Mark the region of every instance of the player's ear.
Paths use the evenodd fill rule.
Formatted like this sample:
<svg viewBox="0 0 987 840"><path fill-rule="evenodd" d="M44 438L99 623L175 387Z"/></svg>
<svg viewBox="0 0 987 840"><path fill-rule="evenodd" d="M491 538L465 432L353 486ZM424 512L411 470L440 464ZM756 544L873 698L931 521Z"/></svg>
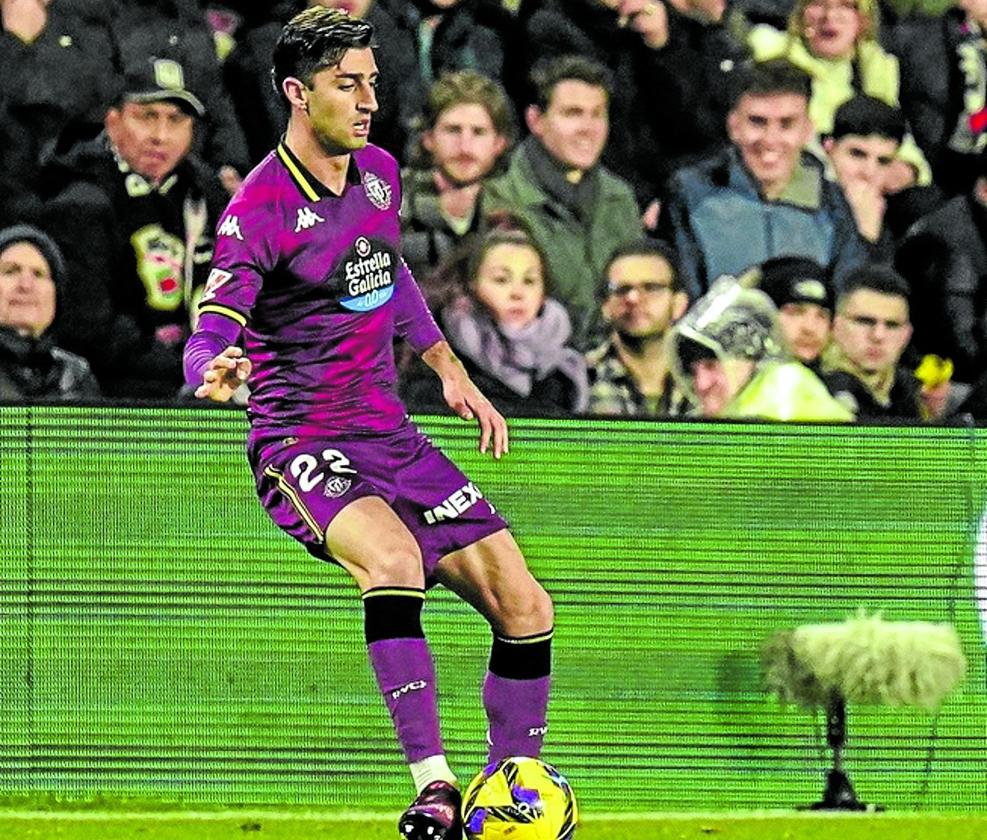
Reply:
<svg viewBox="0 0 987 840"><path fill-rule="evenodd" d="M298 78L289 76L284 79L282 83L282 90L290 106L306 112L309 110L308 101L308 87Z"/></svg>

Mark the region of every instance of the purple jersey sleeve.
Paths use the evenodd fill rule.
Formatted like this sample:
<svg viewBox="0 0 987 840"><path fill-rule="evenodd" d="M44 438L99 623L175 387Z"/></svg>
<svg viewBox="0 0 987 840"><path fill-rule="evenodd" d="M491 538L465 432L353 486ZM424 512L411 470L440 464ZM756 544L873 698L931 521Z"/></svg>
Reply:
<svg viewBox="0 0 987 840"><path fill-rule="evenodd" d="M202 383L202 376L209 362L226 348L238 342L262 287L264 273L273 263L273 246L264 234L271 229L271 202L245 200L238 195L230 202L218 225L212 268L198 306L199 318L194 332L186 345L184 356L185 383L194 388Z"/></svg>
<svg viewBox="0 0 987 840"><path fill-rule="evenodd" d="M444 338L427 306L419 287L406 263L402 258L399 263L397 289L394 296L395 310L395 332L407 341L419 355L437 342Z"/></svg>
<svg viewBox="0 0 987 840"><path fill-rule="evenodd" d="M353 153L342 191L332 192L282 143L247 177L219 222L211 274L199 306L200 322L186 350L186 377L196 387L209 360L231 344L241 346L252 365L248 414L254 440L289 436L302 437L337 432L368 434L395 429L405 421L406 411L397 394L393 338L403 336L420 353L442 338L411 273L400 258L400 188L397 162L387 152L372 145Z"/></svg>

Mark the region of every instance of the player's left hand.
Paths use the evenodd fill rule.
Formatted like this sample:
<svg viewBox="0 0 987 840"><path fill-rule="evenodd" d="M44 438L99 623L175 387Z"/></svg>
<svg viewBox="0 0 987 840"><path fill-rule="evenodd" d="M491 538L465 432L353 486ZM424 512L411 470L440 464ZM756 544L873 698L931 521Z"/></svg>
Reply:
<svg viewBox="0 0 987 840"><path fill-rule="evenodd" d="M450 408L464 420L476 419L480 428L479 451L485 453L492 447L493 458L497 459L508 452L508 434L506 420L480 391L464 371L461 377L448 377L443 380L443 395Z"/></svg>

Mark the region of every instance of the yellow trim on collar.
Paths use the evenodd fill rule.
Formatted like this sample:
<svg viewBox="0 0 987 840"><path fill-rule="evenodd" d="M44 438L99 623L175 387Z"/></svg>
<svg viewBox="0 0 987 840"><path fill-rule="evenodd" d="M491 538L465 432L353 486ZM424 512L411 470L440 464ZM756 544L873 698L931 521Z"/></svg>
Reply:
<svg viewBox="0 0 987 840"><path fill-rule="evenodd" d="M280 159L287 169L298 186L309 200L315 202L321 198L292 159L283 144L279 144L277 148L277 153Z"/></svg>

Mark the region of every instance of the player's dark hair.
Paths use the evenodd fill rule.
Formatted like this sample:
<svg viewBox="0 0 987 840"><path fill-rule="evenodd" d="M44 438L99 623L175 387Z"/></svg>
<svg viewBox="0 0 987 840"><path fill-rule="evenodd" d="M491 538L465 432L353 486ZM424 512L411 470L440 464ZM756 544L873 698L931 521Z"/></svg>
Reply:
<svg viewBox="0 0 987 840"><path fill-rule="evenodd" d="M873 97L858 94L846 102L837 109L831 134L834 140L850 135L865 137L875 135L901 143L906 131L906 121L902 110Z"/></svg>
<svg viewBox="0 0 987 840"><path fill-rule="evenodd" d="M600 299L605 299L608 293L606 281L610 270L614 263L621 258L635 256L660 258L667 263L671 271L672 290L676 292L684 290L684 282L682 264L674 247L665 241L646 237L642 237L622 245L612 252L604 268L603 275L604 282L598 289Z"/></svg>
<svg viewBox="0 0 987 840"><path fill-rule="evenodd" d="M808 103L811 96L811 79L808 74L784 58L761 62L750 62L741 67L734 75L732 87L731 108L735 108L743 96L764 96L782 94L793 94L804 97Z"/></svg>
<svg viewBox="0 0 987 840"><path fill-rule="evenodd" d="M293 17L283 28L276 44L273 56L272 80L276 90L280 93L285 79L291 77L297 78L310 88L315 74L324 69L338 65L348 49L361 49L375 46L373 25L366 21L352 18L346 12L321 6L313 6Z"/></svg>
<svg viewBox="0 0 987 840"><path fill-rule="evenodd" d="M433 129L441 115L450 108L464 104L475 104L487 110L496 133L512 141L514 133L514 116L511 104L502 86L495 80L475 70L466 69L444 74L431 85L423 111L423 124L426 129Z"/></svg>
<svg viewBox="0 0 987 840"><path fill-rule="evenodd" d="M547 110L557 85L564 81L576 80L594 87L600 87L605 91L609 100L613 84L612 74L605 66L593 59L582 55L572 54L543 60L536 63L530 75L531 95L531 103L542 111Z"/></svg>
<svg viewBox="0 0 987 840"><path fill-rule="evenodd" d="M902 297L908 303L911 293L911 289L907 280L895 270L885 265L874 263L867 263L851 271L846 277L837 299L837 312L842 309L851 294L859 290L864 289L887 295Z"/></svg>

